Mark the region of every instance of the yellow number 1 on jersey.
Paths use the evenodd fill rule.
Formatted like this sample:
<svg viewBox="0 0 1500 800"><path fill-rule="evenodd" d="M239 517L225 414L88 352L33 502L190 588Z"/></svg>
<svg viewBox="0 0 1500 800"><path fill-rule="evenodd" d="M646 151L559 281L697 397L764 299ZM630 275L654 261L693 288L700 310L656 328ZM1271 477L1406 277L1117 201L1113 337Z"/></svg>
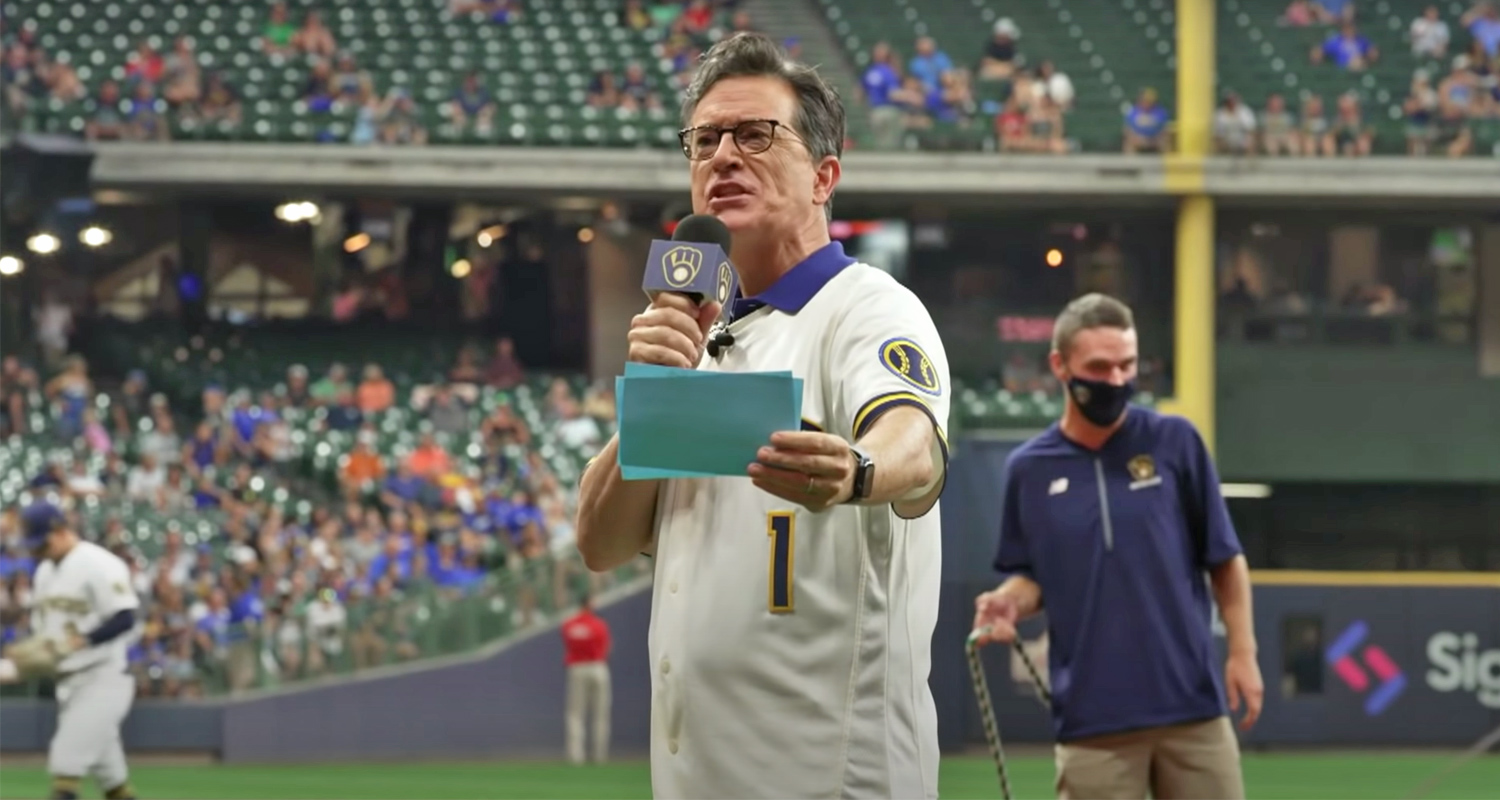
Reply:
<svg viewBox="0 0 1500 800"><path fill-rule="evenodd" d="M767 514L767 528L770 544L768 591L768 608L771 613L791 613L793 609L793 594L792 575L794 555L795 511L774 511Z"/></svg>

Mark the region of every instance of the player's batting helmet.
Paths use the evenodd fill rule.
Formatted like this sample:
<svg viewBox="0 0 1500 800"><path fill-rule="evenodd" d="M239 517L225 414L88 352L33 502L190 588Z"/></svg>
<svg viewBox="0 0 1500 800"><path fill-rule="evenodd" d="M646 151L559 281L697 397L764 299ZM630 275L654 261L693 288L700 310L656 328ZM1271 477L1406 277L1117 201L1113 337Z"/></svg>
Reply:
<svg viewBox="0 0 1500 800"><path fill-rule="evenodd" d="M47 535L66 526L66 519L61 509L48 501L38 501L25 509L22 514L24 535L27 546L34 551L45 545Z"/></svg>

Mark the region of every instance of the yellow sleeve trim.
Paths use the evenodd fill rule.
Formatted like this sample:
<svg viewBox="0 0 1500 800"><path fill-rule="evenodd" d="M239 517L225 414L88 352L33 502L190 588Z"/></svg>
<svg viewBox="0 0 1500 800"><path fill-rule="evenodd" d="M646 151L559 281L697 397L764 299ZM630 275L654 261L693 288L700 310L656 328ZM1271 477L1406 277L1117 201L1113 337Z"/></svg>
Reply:
<svg viewBox="0 0 1500 800"><path fill-rule="evenodd" d="M940 443L945 465L949 456L949 447L946 435L930 406L920 396L910 392L893 392L880 395L865 403L855 416L852 428L853 435L856 442L865 434L878 418L886 412L899 406L913 406L923 411L932 422Z"/></svg>

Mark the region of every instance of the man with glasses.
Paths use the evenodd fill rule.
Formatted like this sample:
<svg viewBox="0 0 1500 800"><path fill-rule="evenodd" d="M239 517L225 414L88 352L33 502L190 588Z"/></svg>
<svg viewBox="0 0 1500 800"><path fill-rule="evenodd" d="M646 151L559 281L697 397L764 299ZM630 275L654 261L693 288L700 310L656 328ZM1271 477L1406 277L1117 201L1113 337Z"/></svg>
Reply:
<svg viewBox="0 0 1500 800"><path fill-rule="evenodd" d="M937 504L947 470L948 364L932 319L916 297L887 274L847 256L829 234L830 199L840 178L845 113L837 97L813 69L793 62L765 36L737 33L707 53L684 100L681 145L689 161L694 212L718 217L734 235L730 254L742 282L724 331L734 342L705 358L705 341L721 309L664 293L631 322L629 359L671 367L729 372L790 370L804 381L802 430L776 433L740 477L623 482L613 438L582 476L577 544L590 569L609 570L644 552L656 559L651 631L653 791L656 797L937 797L937 717L927 683L940 580L940 528Z"/></svg>

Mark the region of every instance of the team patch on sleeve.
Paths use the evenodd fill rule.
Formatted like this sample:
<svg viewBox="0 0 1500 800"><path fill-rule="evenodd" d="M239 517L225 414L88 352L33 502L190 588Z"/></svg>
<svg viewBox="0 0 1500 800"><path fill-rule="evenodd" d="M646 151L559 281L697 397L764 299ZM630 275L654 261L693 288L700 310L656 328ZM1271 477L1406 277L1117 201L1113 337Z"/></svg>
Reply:
<svg viewBox="0 0 1500 800"><path fill-rule="evenodd" d="M899 337L888 340L881 345L879 356L884 367L895 375L916 389L932 396L940 396L944 390L936 368L922 348L909 338Z"/></svg>

